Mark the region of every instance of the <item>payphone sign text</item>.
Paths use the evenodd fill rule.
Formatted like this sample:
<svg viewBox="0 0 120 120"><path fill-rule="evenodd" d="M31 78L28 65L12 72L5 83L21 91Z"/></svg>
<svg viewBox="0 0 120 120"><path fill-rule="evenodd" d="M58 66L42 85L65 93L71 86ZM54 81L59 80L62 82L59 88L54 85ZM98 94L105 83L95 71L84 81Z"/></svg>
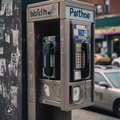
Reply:
<svg viewBox="0 0 120 120"><path fill-rule="evenodd" d="M58 3L53 3L55 4L51 4L43 6L42 6L31 8L30 8L28 12L29 14L29 20L43 18L45 17L58 16Z"/></svg>
<svg viewBox="0 0 120 120"><path fill-rule="evenodd" d="M86 21L91 22L95 21L94 20L93 17L94 19L93 12L93 11L86 10L77 8L73 8L73 7L66 6L66 18L73 19Z"/></svg>

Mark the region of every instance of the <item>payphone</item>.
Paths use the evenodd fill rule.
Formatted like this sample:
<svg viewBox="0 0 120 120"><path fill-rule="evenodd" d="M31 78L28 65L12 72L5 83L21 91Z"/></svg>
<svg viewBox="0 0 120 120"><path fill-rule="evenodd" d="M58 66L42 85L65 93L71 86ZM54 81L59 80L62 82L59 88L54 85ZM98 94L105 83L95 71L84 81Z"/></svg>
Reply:
<svg viewBox="0 0 120 120"><path fill-rule="evenodd" d="M52 0L54 1L49 1L32 4L27 6L27 31L28 63L28 103L37 103L55 106L60 107L60 109L64 111L68 111L86 106L92 105L94 102L94 35L95 13L95 8L93 5L85 3L79 1L65 0Z"/></svg>

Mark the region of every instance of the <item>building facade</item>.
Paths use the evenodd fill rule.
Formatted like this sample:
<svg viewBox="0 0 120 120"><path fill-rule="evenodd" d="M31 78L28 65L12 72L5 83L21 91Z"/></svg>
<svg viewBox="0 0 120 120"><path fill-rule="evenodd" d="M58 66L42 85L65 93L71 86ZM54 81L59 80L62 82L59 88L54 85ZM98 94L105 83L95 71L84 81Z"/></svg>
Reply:
<svg viewBox="0 0 120 120"><path fill-rule="evenodd" d="M111 58L111 54L115 52L120 56L120 10L119 3L120 5L120 0L79 0L81 1L90 3L95 5L96 7L96 18L95 35L95 52L98 53L107 53Z"/></svg>

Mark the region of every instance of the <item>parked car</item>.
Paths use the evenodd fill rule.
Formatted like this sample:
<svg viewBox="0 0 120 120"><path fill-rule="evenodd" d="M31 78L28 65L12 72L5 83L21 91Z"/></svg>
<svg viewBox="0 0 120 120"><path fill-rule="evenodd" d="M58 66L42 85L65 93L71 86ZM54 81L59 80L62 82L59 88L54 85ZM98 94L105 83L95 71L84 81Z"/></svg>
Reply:
<svg viewBox="0 0 120 120"><path fill-rule="evenodd" d="M107 54L103 53L97 53L99 54L95 54L94 57L94 63L96 64L105 65L103 64L107 65L111 64L111 59Z"/></svg>
<svg viewBox="0 0 120 120"><path fill-rule="evenodd" d="M113 59L112 64L113 65L120 67L120 57L119 57L115 59Z"/></svg>
<svg viewBox="0 0 120 120"><path fill-rule="evenodd" d="M102 109L103 109L114 112L115 115L119 118L120 118L120 68L113 66L106 66L96 65L95 68L95 102L94 106L99 108Z"/></svg>

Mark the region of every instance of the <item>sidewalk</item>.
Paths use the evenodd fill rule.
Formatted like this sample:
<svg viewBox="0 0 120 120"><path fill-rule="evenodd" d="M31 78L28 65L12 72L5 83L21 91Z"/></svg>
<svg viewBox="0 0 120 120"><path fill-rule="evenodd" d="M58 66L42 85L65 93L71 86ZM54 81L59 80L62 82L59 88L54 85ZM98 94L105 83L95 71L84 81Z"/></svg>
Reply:
<svg viewBox="0 0 120 120"><path fill-rule="evenodd" d="M72 120L120 120L120 119L118 119L114 117L109 116L101 114L87 110L81 109L75 109L77 110L73 110L72 113Z"/></svg>

